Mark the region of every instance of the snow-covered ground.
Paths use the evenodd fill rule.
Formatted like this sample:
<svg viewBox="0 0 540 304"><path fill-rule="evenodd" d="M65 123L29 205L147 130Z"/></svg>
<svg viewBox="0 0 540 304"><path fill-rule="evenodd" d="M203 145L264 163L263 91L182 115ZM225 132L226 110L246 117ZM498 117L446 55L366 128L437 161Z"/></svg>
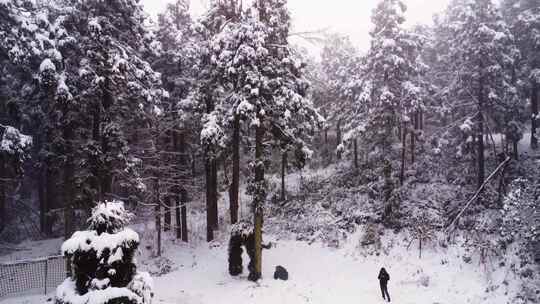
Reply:
<svg viewBox="0 0 540 304"><path fill-rule="evenodd" d="M263 252L263 279L257 284L247 281L247 273L235 278L227 273L227 245L217 242L211 246L202 242L196 245L168 243L163 255L172 261L172 272L155 278L155 303L178 304L279 303L383 303L379 289L377 275L380 267L386 267L390 274L389 292L394 303L412 304L457 303L492 304L507 303L509 299L505 292L512 287L512 280L503 270L487 271L475 261L465 263L458 249L426 249L420 259L413 245L408 251L402 243L395 243L402 235L384 236L386 254L364 256L358 248L360 232L352 236L343 249L332 249L317 243L310 245L304 242L288 240L273 240L270 235L265 237L266 242L272 239L274 247ZM34 296L4 299L0 304L44 304L52 295ZM289 270L289 281L277 281L273 279L273 272L276 265L282 265ZM150 263L146 260L139 263L143 269ZM249 260L245 255L244 264ZM506 286L503 281L511 282Z"/></svg>

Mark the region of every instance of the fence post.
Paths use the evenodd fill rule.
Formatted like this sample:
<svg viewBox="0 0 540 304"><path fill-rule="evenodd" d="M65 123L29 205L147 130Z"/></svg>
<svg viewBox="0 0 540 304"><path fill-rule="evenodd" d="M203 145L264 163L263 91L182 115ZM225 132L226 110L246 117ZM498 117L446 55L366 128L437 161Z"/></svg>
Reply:
<svg viewBox="0 0 540 304"><path fill-rule="evenodd" d="M72 267L71 262L71 258L72 257L68 256L66 258L66 277L71 277L72 272L71 265Z"/></svg>
<svg viewBox="0 0 540 304"><path fill-rule="evenodd" d="M45 260L45 264L44 281L44 293L46 296L47 292L47 285L48 269L48 258L46 258Z"/></svg>

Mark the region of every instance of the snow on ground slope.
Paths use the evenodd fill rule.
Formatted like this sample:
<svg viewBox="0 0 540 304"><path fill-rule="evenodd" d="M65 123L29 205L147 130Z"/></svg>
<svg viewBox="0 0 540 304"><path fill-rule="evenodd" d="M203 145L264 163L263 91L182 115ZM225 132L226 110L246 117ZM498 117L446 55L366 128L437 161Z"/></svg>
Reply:
<svg viewBox="0 0 540 304"><path fill-rule="evenodd" d="M39 258L47 256L54 256L60 254L60 247L63 241L63 238L56 238L54 239L42 240L34 241L28 240L15 245L9 246L9 253L2 255L0 252L0 263L12 262L20 260L26 260L35 258Z"/></svg>
<svg viewBox="0 0 540 304"><path fill-rule="evenodd" d="M484 272L477 262L465 263L457 249L424 250L422 259L418 259L418 252L414 249L406 250L404 246L393 246L387 254L362 256L357 245L358 235L354 235L349 243L342 249L332 249L317 243L310 245L304 242L284 240L274 241L275 247L263 251L263 279L257 284L247 281L247 268L241 277L231 277L227 272L227 245L210 246L203 243L196 245L183 244L171 245L166 249L165 254L173 263L172 272L155 278L155 303L172 304L244 304L282 303L286 304L315 303L327 304L338 303L383 303L379 290L377 275L380 267L385 266L391 275L389 290L393 303L410 304L432 304L436 303L461 304L469 303L478 304L499 304L508 303L508 298L504 294L508 287L502 283L503 280L512 281L504 272ZM0 304L32 304L45 303L49 295L4 299ZM273 279L273 270L278 264L286 267L289 272L289 281L277 281ZM500 286L496 290L487 292L490 286ZM246 266L248 260L246 255L243 262ZM266 240L272 239L267 235Z"/></svg>

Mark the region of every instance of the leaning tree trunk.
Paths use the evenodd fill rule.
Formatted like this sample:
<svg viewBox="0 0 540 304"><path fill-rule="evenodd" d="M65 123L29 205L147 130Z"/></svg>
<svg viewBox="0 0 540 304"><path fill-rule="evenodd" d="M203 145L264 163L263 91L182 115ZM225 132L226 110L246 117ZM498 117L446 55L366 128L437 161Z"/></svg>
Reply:
<svg viewBox="0 0 540 304"><path fill-rule="evenodd" d="M285 152L282 152L282 159L281 178L281 200L284 201L285 201L286 197L286 190L285 179L287 164L288 160L287 159L287 151L283 151Z"/></svg>
<svg viewBox="0 0 540 304"><path fill-rule="evenodd" d="M239 201L239 191L240 153L240 116L236 114L234 122L233 141L232 145L233 153L232 176L232 182L230 186L229 192L230 208L230 218L231 224L237 223L238 219Z"/></svg>
<svg viewBox="0 0 540 304"><path fill-rule="evenodd" d="M261 278L262 270L262 236L263 214L264 192L265 192L264 185L264 168L263 149L264 127L262 124L262 119L259 124L256 128L255 149L255 180L254 180L256 189L253 197L254 199L253 205L254 219L254 231L255 249L254 262L255 268L253 273L250 273L249 279L252 281L256 281Z"/></svg>
<svg viewBox="0 0 540 304"><path fill-rule="evenodd" d="M538 98L539 92L539 84L533 80L531 90L531 144L530 142L531 148L535 150L538 149L538 140L537 129L539 126L540 119L539 112Z"/></svg>

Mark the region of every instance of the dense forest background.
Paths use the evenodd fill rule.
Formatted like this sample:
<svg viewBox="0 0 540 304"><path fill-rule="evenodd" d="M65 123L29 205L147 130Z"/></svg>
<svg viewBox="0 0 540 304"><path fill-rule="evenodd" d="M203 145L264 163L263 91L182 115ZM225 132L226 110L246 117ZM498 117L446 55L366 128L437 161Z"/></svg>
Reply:
<svg viewBox="0 0 540 304"><path fill-rule="evenodd" d="M181 240L189 242L188 218L197 207L205 212L206 241L212 241L221 225L242 220L253 221L260 250L263 216L280 214L286 209L316 220L322 207L344 218L338 228L346 231L358 223L396 230L409 229L419 240L430 240L433 231L470 231L471 246L485 254L497 254L509 243L518 242L528 264L540 261L540 155L538 151L540 71L540 3L536 0L455 0L427 26L403 27L405 6L400 0L382 0L373 12L370 49L362 54L347 37L336 33L293 33L286 0L259 0L247 3L237 0L212 0L201 17L190 16L188 0L176 0L152 22L137 0L0 0L0 245L29 238L68 237L83 226L96 202L122 200L143 220L156 220L156 234L172 229ZM329 168L335 168L333 177L325 179L299 178L299 191L288 191L285 180L288 174ZM288 41L293 34L323 46L320 58ZM311 231L315 228L301 221L289 222L285 229ZM339 242L339 236L322 234L328 243ZM219 214L218 202L226 204L227 214ZM250 212L238 216L244 202Z"/></svg>

